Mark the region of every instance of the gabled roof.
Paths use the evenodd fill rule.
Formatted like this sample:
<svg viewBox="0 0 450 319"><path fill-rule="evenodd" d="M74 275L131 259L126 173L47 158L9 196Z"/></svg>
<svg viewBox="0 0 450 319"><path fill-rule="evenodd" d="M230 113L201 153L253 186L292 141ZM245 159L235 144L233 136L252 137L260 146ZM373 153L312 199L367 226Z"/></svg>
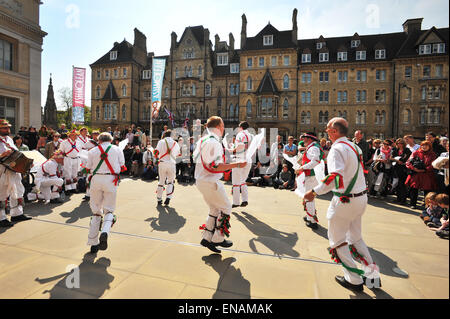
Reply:
<svg viewBox="0 0 450 319"><path fill-rule="evenodd" d="M446 44L446 52L448 55L449 33L449 28L443 28L437 29L433 27L429 30L423 30L411 32L400 48L397 53L397 57L401 58L404 57L412 57L418 55L417 46L422 42L418 39L426 39L427 36L433 32Z"/></svg>
<svg viewBox="0 0 450 319"><path fill-rule="evenodd" d="M244 47L240 50L254 50L284 48L296 48L296 43L292 43L292 31L279 31L273 26L269 23L266 27L261 30L255 37L247 37ZM273 45L267 46L263 45L263 37L266 35L273 35Z"/></svg>
<svg viewBox="0 0 450 319"><path fill-rule="evenodd" d="M133 58L133 45L125 40L124 40L120 43L116 42L111 50L110 50L103 56L91 65L92 66L96 65L113 63L128 62L136 62ZM110 60L110 52L112 51L117 51L117 59L115 60Z"/></svg>
<svg viewBox="0 0 450 319"><path fill-rule="evenodd" d="M113 84L111 79L110 81L104 95L102 99L104 101L118 101L119 99Z"/></svg>
<svg viewBox="0 0 450 319"><path fill-rule="evenodd" d="M444 42L445 40L439 33L435 27L433 26L432 28L425 32L420 36L416 42L416 46L417 46L423 43L431 33L433 33L437 35L439 39Z"/></svg>
<svg viewBox="0 0 450 319"><path fill-rule="evenodd" d="M258 94L270 93L271 94L276 94L279 92L277 87L273 79L269 70L268 68L256 92Z"/></svg>
<svg viewBox="0 0 450 319"><path fill-rule="evenodd" d="M180 40L177 44L177 46L183 41L186 35L188 30L190 30L192 33L194 37L200 46L203 46L204 44L204 33L205 29L201 24L200 26L196 26L192 27L190 26L186 28L185 29Z"/></svg>

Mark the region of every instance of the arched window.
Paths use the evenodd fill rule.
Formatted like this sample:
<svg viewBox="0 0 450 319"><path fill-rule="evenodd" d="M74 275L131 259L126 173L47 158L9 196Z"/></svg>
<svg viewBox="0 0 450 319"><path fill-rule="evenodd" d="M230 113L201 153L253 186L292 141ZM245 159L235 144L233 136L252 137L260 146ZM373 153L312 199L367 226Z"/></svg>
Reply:
<svg viewBox="0 0 450 319"><path fill-rule="evenodd" d="M201 64L198 68L198 75L201 76L202 76L202 68Z"/></svg>
<svg viewBox="0 0 450 319"><path fill-rule="evenodd" d="M384 111L381 112L381 118L380 116L381 123L379 123L384 125L386 120L386 112Z"/></svg>
<svg viewBox="0 0 450 319"><path fill-rule="evenodd" d="M347 112L345 111L341 112L340 110L338 113L338 117L343 117L341 118L347 119Z"/></svg>
<svg viewBox="0 0 450 319"><path fill-rule="evenodd" d="M184 71L185 77L188 77L188 68L186 65Z"/></svg>
<svg viewBox="0 0 450 319"><path fill-rule="evenodd" d="M235 119L238 120L239 118L239 104L236 104L235 109Z"/></svg>
<svg viewBox="0 0 450 319"><path fill-rule="evenodd" d="M311 113L308 111L306 115L306 123L304 124L311 124Z"/></svg>
<svg viewBox="0 0 450 319"><path fill-rule="evenodd" d="M380 124L381 120L380 122L380 117L381 115L379 111L377 110L375 114L375 124Z"/></svg>
<svg viewBox="0 0 450 319"><path fill-rule="evenodd" d="M195 96L196 94L196 88L195 84L192 84L192 95Z"/></svg>
<svg viewBox="0 0 450 319"><path fill-rule="evenodd" d="M175 70L175 77L178 78L179 76L179 72L177 67Z"/></svg>
<svg viewBox="0 0 450 319"><path fill-rule="evenodd" d="M206 118L209 118L209 107L207 104L206 109Z"/></svg>
<svg viewBox="0 0 450 319"><path fill-rule="evenodd" d="M123 84L122 87L122 96L127 96L127 89L126 84Z"/></svg>
<svg viewBox="0 0 450 319"><path fill-rule="evenodd" d="M100 108L98 105L96 108L96 119L99 120L100 118Z"/></svg>
<svg viewBox="0 0 450 319"><path fill-rule="evenodd" d="M361 124L364 124L365 126L366 122L366 111L362 111L361 114Z"/></svg>
<svg viewBox="0 0 450 319"><path fill-rule="evenodd" d="M233 119L234 117L234 110L232 102L229 107L228 117L229 119Z"/></svg>
<svg viewBox="0 0 450 319"><path fill-rule="evenodd" d="M356 118L355 123L357 124L361 124L361 115L360 111L357 111L356 114Z"/></svg>
<svg viewBox="0 0 450 319"><path fill-rule="evenodd" d="M234 84L230 84L230 94L231 96L235 95Z"/></svg>
<svg viewBox="0 0 450 319"><path fill-rule="evenodd" d="M289 117L289 106L288 99L286 98L283 103L283 118L286 119Z"/></svg>
<svg viewBox="0 0 450 319"><path fill-rule="evenodd" d="M411 111L409 109L405 109L403 112L403 124L410 124L411 122Z"/></svg>
<svg viewBox="0 0 450 319"><path fill-rule="evenodd" d="M426 119L426 117L427 113L425 109L421 109L420 114L420 124L426 124L427 117Z"/></svg>
<svg viewBox="0 0 450 319"><path fill-rule="evenodd" d="M117 118L117 104L112 104L111 107L111 118L114 120L118 119Z"/></svg>
<svg viewBox="0 0 450 319"><path fill-rule="evenodd" d="M205 91L206 96L210 96L211 94L211 86L208 84L206 84Z"/></svg>
<svg viewBox="0 0 450 319"><path fill-rule="evenodd" d="M247 118L251 118L252 110L252 104L250 100L248 100L246 107L246 112Z"/></svg>
<svg viewBox="0 0 450 319"><path fill-rule="evenodd" d="M122 108L122 120L125 121L126 121L126 105L123 105Z"/></svg>
<svg viewBox="0 0 450 319"><path fill-rule="evenodd" d="M301 116L301 124L306 124L306 112L302 111Z"/></svg>
<svg viewBox="0 0 450 319"><path fill-rule="evenodd" d="M239 95L239 84L237 84L235 90L235 95Z"/></svg>
<svg viewBox="0 0 450 319"><path fill-rule="evenodd" d="M252 89L252 81L251 77L248 77L247 80L247 91L251 91Z"/></svg>
<svg viewBox="0 0 450 319"><path fill-rule="evenodd" d="M168 97L169 95L169 90L167 86L165 89L165 97Z"/></svg>
<svg viewBox="0 0 450 319"><path fill-rule="evenodd" d="M286 73L286 75L284 75L283 80L283 89L289 89L289 77Z"/></svg>
<svg viewBox="0 0 450 319"><path fill-rule="evenodd" d="M96 97L99 98L100 98L101 91L100 86L97 86L96 89Z"/></svg>

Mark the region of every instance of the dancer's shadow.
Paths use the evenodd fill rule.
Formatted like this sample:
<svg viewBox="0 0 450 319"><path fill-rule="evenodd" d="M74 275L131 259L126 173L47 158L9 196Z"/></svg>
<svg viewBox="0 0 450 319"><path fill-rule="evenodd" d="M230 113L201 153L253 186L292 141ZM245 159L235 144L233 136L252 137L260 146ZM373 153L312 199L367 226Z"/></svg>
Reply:
<svg viewBox="0 0 450 319"><path fill-rule="evenodd" d="M239 297L232 297L235 298L250 299L250 282L243 277L241 271L233 266L231 264L237 260L233 257L229 257L223 260L222 259L222 255L218 254L211 254L211 255L202 257L202 259L206 265L211 266L220 276L217 286L216 291L211 299L229 299L229 293L239 294ZM223 279L226 274L226 280Z"/></svg>
<svg viewBox="0 0 450 319"><path fill-rule="evenodd" d="M325 228L319 224L318 223L318 228L316 229L312 229L313 232L327 240L328 240L328 232L327 228Z"/></svg>
<svg viewBox="0 0 450 319"><path fill-rule="evenodd" d="M42 202L34 201L36 202L26 203L26 215L33 217L43 216L48 215L52 213L56 207L63 205L65 203L53 203L45 204Z"/></svg>
<svg viewBox="0 0 450 319"><path fill-rule="evenodd" d="M186 222L186 218L182 216L178 215L177 211L173 208L166 206L158 206L157 209L159 213L159 217L152 217L144 220L150 222L151 229L162 232L166 231L170 234L174 234L178 232L184 226Z"/></svg>
<svg viewBox="0 0 450 319"><path fill-rule="evenodd" d="M59 215L65 218L69 218L66 221L67 224L71 224L76 222L79 220L93 216L88 201L82 201L80 205L81 206L76 207L72 212L63 212Z"/></svg>
<svg viewBox="0 0 450 319"><path fill-rule="evenodd" d="M300 257L299 253L293 249L298 240L298 236L297 233L290 233L279 231L262 222L253 216L245 212L242 212L243 217L237 213L233 213L237 219L241 222L254 234L259 237L253 238L248 242L250 247L254 252L258 253L254 242L259 242L271 250L276 256L281 257L285 255L293 257Z"/></svg>
<svg viewBox="0 0 450 319"><path fill-rule="evenodd" d="M372 248L368 248L374 262L378 265L381 274L386 275L392 277L405 278L405 279L410 277L407 273L403 273L399 271L397 272L396 272L392 269L396 268L398 269L401 267L398 267L397 262L393 260L392 259L381 252Z"/></svg>
<svg viewBox="0 0 450 319"><path fill-rule="evenodd" d="M352 292L356 295L350 295L349 298L352 299L394 299L392 296L383 290L381 289L374 289L371 291L375 294L375 298L364 292Z"/></svg>
<svg viewBox="0 0 450 319"><path fill-rule="evenodd" d="M110 283L114 280L114 276L110 275L107 270L111 263L110 259L103 257L94 262L97 254L85 253L82 263L78 266L79 274L79 288L67 288L67 282L74 284L77 282L76 275L76 271L73 271L66 273L43 279L38 278L34 279L41 284L45 284L60 279L58 283L57 282L52 289L43 291L43 294L50 293L50 299L57 299L72 298L70 292L71 291L87 294L97 299L101 297L110 287Z"/></svg>

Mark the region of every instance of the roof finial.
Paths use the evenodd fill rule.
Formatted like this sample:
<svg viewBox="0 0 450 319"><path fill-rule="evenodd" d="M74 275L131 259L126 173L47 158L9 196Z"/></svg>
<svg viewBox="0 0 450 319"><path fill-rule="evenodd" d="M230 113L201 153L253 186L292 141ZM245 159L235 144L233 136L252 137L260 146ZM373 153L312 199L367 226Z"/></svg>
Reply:
<svg viewBox="0 0 450 319"><path fill-rule="evenodd" d="M50 85L52 85L52 73L50 73Z"/></svg>

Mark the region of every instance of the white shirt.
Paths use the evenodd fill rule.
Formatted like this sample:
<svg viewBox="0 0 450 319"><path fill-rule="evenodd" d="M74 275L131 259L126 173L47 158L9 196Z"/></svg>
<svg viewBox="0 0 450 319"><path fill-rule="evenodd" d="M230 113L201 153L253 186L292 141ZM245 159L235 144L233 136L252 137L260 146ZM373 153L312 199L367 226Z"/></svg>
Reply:
<svg viewBox="0 0 450 319"><path fill-rule="evenodd" d="M235 144L239 147L236 152L236 158L242 159L246 158L246 152L251 143L252 139L253 139L253 135L248 132L248 130L241 130L236 136ZM238 146L241 145L240 147Z"/></svg>
<svg viewBox="0 0 450 319"><path fill-rule="evenodd" d="M154 158L152 152L149 150L148 150L144 152L143 157L143 164L146 165L147 165L148 161L152 161L154 164Z"/></svg>
<svg viewBox="0 0 450 319"><path fill-rule="evenodd" d="M95 147L98 146L98 141L92 140L94 139L89 139L85 145L84 147L86 147L83 149L90 150Z"/></svg>
<svg viewBox="0 0 450 319"><path fill-rule="evenodd" d="M12 138L9 136L4 137L0 136L0 154L1 154L11 149L18 150L14 143ZM5 144L5 143L9 145L9 149Z"/></svg>
<svg viewBox="0 0 450 319"><path fill-rule="evenodd" d="M80 135L77 137L77 141L82 145L82 149L84 150L87 149L86 146L89 140L87 136L85 137L84 137L81 135Z"/></svg>
<svg viewBox="0 0 450 319"><path fill-rule="evenodd" d="M67 157L72 158L76 158L78 157L78 153L82 150L82 146L81 141L77 138L74 143L74 141L69 138L67 140L63 140L60 145L60 150L65 153ZM72 146L72 145L74 144L76 148L74 150Z"/></svg>
<svg viewBox="0 0 450 319"><path fill-rule="evenodd" d="M124 157L123 152L118 146L113 145L109 142L105 142L100 145L106 153L107 148L111 145L111 149L107 153L109 162L114 171L115 174L120 174L121 170L121 167L125 165L125 161ZM96 168L101 160L101 152L99 147L95 147L88 152L88 161L86 167L93 172ZM101 174L107 174L111 173L105 161L104 161L96 173Z"/></svg>
<svg viewBox="0 0 450 319"><path fill-rule="evenodd" d="M357 171L359 165L358 177L354 186L350 193L353 194L357 194L362 192L367 189L363 169L355 152L348 146L338 142L346 142L351 145L359 154L363 154L361 150L358 146L351 142L345 137L341 137L334 142L328 155L327 161L329 174L336 173L342 176L344 188L336 189L334 181L327 185L325 183L321 183L313 189L319 195L325 194L333 190L340 193L344 193Z"/></svg>
<svg viewBox="0 0 450 319"><path fill-rule="evenodd" d="M311 161L300 167L304 170L311 170L315 168L321 162L320 157L320 150L316 145L315 147L314 142L311 143L311 144L307 146L306 153L307 158ZM302 155L305 156L305 155L306 154Z"/></svg>
<svg viewBox="0 0 450 319"><path fill-rule="evenodd" d="M415 151L420 148L420 145L416 144L413 146L411 146L407 144L407 147L411 152L412 153Z"/></svg>
<svg viewBox="0 0 450 319"><path fill-rule="evenodd" d="M48 160L43 164L39 166L36 176L36 178L41 178L45 177L50 178L56 178L57 176L58 168L58 164L56 161L52 160ZM45 176L45 174L48 174L50 176ZM45 173L44 172L45 169Z"/></svg>
<svg viewBox="0 0 450 319"><path fill-rule="evenodd" d="M223 145L219 142L220 138L215 134L208 130L208 135L201 138L199 142L204 141L200 147L200 143L196 148L196 152L194 154L194 162L196 163L195 174L195 179L198 181L212 182L216 182L222 178L223 173L213 173L209 172L204 168L203 164L207 166L207 167L214 162L216 165L224 163L223 158L224 153L223 150Z"/></svg>
<svg viewBox="0 0 450 319"><path fill-rule="evenodd" d="M170 137L166 137L158 142L156 149L159 153L158 157L161 163L162 162L169 162L173 164L176 164L176 159L179 154L180 154L180 148L179 143L174 140ZM169 151L168 155L166 153ZM166 154L164 157L162 155Z"/></svg>

